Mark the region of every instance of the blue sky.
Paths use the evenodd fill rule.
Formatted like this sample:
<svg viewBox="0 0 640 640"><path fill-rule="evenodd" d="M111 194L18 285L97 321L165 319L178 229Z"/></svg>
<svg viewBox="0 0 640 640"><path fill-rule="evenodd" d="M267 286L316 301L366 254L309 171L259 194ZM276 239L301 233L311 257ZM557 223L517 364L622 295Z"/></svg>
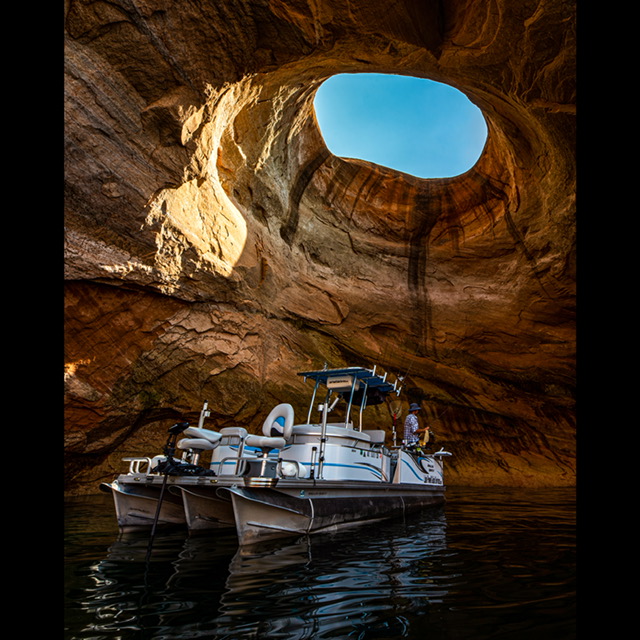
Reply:
<svg viewBox="0 0 640 640"><path fill-rule="evenodd" d="M473 166L479 157L486 141L487 130L485 121L479 109L473 105L463 93L447 85L424 79L403 76L376 74L341 74L329 78L318 90L315 101L316 115L325 141L332 154L342 157L363 159L423 178L450 177L461 174Z"/></svg>

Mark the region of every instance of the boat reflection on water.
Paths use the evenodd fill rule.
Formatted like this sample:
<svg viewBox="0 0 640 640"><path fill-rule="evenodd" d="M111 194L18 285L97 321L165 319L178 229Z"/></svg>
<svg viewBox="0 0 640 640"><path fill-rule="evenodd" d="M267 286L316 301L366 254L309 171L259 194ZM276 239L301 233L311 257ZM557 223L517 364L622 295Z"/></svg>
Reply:
<svg viewBox="0 0 640 640"><path fill-rule="evenodd" d="M389 522L380 527L359 527L335 533L300 538L287 545L274 541L238 548L234 535L204 535L187 537L165 532L154 541L152 553L147 558L148 538L138 534L123 533L111 547L107 558L95 565L95 583L103 586L95 596L103 631L118 631L125 627L150 633L139 637L235 639L267 637L294 640L305 638L361 638L406 637L407 612L417 613L447 593L442 577L432 573L430 559L446 552L444 509L437 508L413 522Z"/></svg>
<svg viewBox="0 0 640 640"><path fill-rule="evenodd" d="M449 487L446 507L431 508L410 517L277 543L264 541L257 546L238 546L234 533L189 535L184 529L158 532L150 547L148 532L118 535L111 513L105 508L106 494L68 506L65 539L65 623L67 640L108 640L112 638L135 638L139 640L241 640L250 639L379 640L386 638L410 640L469 638L476 640L570 640L576 637L575 489L524 489Z"/></svg>
<svg viewBox="0 0 640 640"><path fill-rule="evenodd" d="M432 519L432 530L419 535L377 540L378 544L365 548L361 546L359 534L353 530L350 535L330 536L320 540L300 539L297 544L272 550L266 548L249 551L239 550L232 559L217 622L221 631L226 629L232 638L238 619L255 617L252 628L263 637L306 638L366 637L360 634L385 632L391 637L403 637L404 619L393 614L399 599L412 597L411 591L419 584L421 600L426 603L428 596L423 590L429 555L445 549L443 530L445 517L440 513L440 519ZM261 595L266 589L273 596L263 600Z"/></svg>

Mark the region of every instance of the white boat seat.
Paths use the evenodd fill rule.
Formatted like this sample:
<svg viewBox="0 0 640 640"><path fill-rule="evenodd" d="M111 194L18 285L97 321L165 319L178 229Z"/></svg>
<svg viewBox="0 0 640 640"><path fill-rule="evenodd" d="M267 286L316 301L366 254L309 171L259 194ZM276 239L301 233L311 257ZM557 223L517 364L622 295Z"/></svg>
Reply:
<svg viewBox="0 0 640 640"><path fill-rule="evenodd" d="M216 443L212 443L210 440L203 438L184 438L179 441L176 446L183 450L188 450L201 451L210 450L214 449L217 445Z"/></svg>
<svg viewBox="0 0 640 640"><path fill-rule="evenodd" d="M246 429L242 427L225 427L220 430L221 436L237 436L241 438L247 437L248 433Z"/></svg>
<svg viewBox="0 0 640 640"><path fill-rule="evenodd" d="M294 421L294 412L293 407L289 404L284 403L278 405L273 409L265 420L262 427L262 433L268 437L278 437L282 436L288 442L291 438Z"/></svg>
<svg viewBox="0 0 640 640"><path fill-rule="evenodd" d="M208 440L213 443L217 443L222 438L222 434L211 430L195 427L188 427L184 432L185 436L190 436L194 438L200 438Z"/></svg>
<svg viewBox="0 0 640 640"><path fill-rule="evenodd" d="M257 435L247 435L245 442L245 446L256 447L264 450L267 449L279 449L284 447L286 443L285 437L273 437Z"/></svg>
<svg viewBox="0 0 640 640"><path fill-rule="evenodd" d="M385 430L363 430L362 434L363 433L369 435L371 443L376 444L383 444L385 440L386 434Z"/></svg>

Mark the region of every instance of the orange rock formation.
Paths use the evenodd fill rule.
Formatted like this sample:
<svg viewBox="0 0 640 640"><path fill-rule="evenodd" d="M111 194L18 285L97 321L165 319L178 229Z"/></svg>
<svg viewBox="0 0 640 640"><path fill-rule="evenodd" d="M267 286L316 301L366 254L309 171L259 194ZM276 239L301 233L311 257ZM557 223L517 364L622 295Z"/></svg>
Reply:
<svg viewBox="0 0 640 640"><path fill-rule="evenodd" d="M255 431L273 405L306 391L294 372L323 365L376 364L407 377L405 401L419 401L441 442L456 454L449 464L449 483L543 485L572 484L575 479L575 157L575 5L561 0L456 0L451 2L356 0L230 0L178 3L161 0L67 0L65 19L66 67L66 239L65 444L68 491L95 491L98 477L111 475L121 455L162 448L169 422L179 417L194 419L205 399L214 411L210 427L242 424ZM404 74L448 83L465 93L485 114L490 137L476 167L456 178L423 180L368 163L331 156L322 140L312 107L315 90L330 75L355 72ZM382 408L375 419L382 428L391 421Z"/></svg>

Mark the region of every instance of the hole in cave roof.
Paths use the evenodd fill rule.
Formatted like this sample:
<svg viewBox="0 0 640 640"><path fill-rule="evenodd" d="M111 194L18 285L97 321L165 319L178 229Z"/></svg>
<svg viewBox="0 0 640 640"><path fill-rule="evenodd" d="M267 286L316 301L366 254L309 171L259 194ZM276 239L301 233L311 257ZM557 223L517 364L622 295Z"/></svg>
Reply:
<svg viewBox="0 0 640 640"><path fill-rule="evenodd" d="M364 160L422 178L445 178L460 175L474 166L481 155L487 139L487 125L481 111L460 91L446 84L414 77L384 74L357 73L335 75L325 81L318 89L314 104L320 129L329 150L336 156Z"/></svg>

